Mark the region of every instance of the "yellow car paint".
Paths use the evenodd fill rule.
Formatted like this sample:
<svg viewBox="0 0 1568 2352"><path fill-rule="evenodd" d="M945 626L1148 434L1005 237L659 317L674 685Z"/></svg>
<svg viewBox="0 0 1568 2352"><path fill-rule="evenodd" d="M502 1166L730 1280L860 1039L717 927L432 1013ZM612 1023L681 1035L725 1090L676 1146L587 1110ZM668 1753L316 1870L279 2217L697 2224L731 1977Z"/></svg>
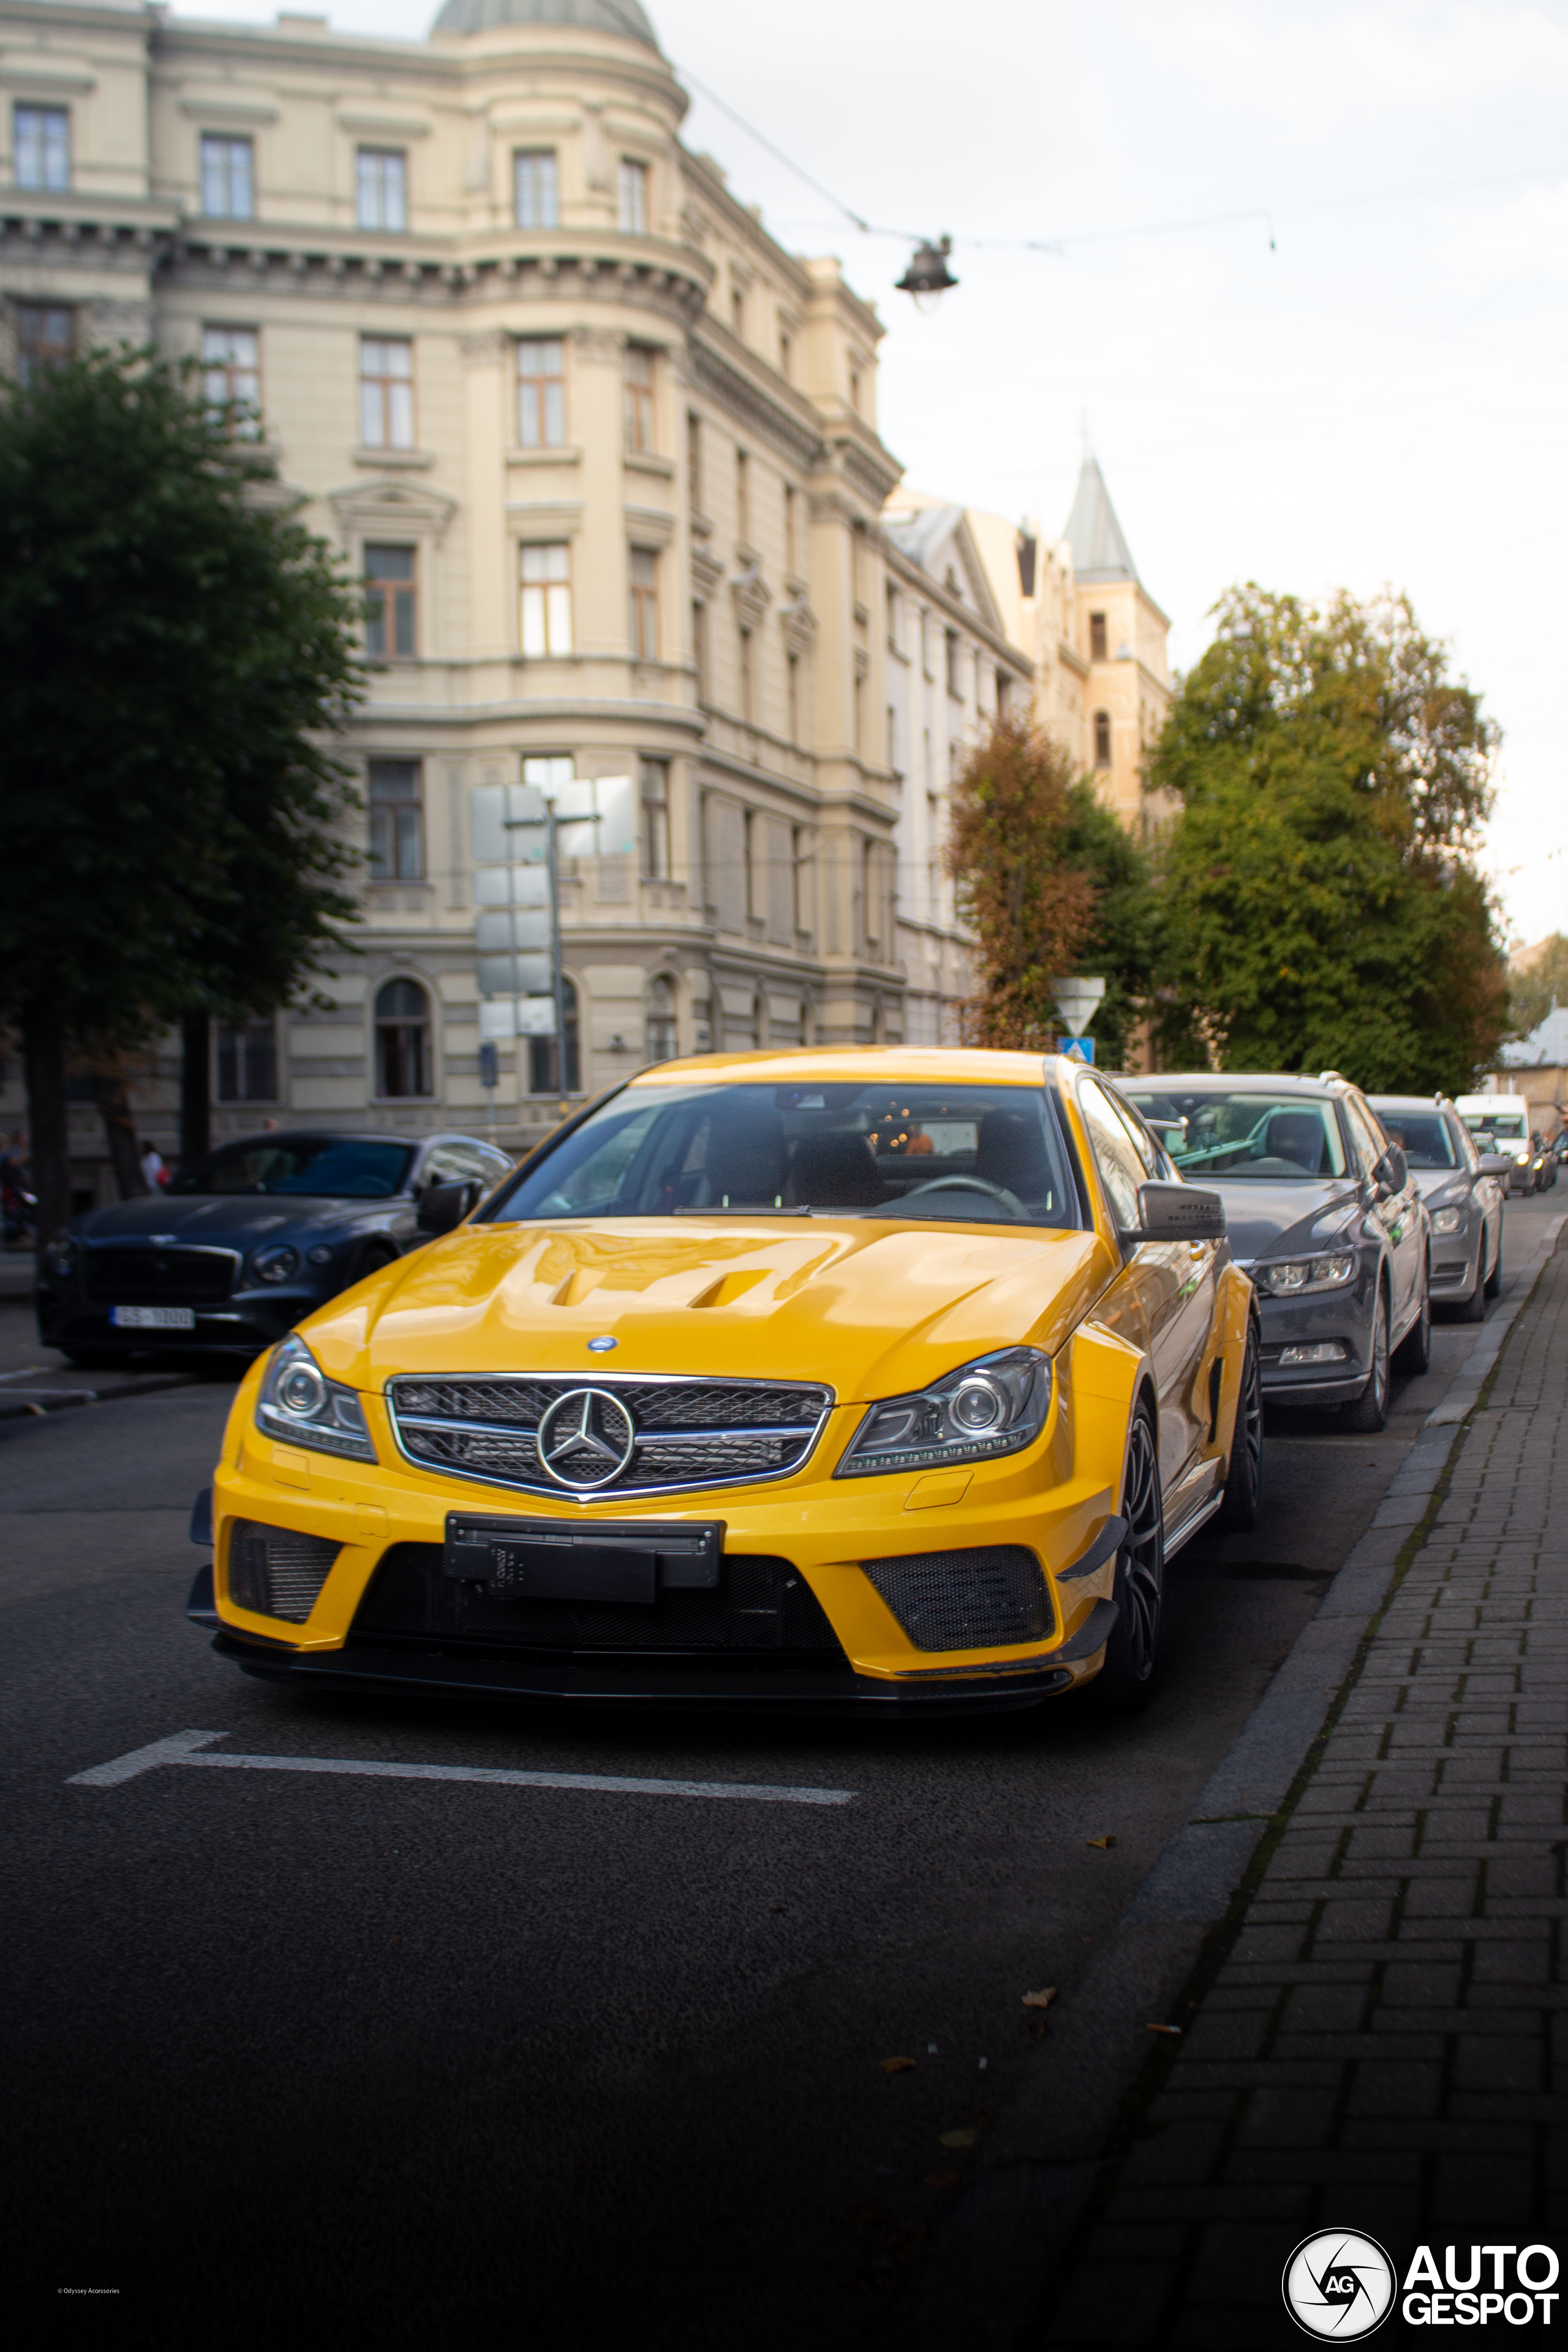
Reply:
<svg viewBox="0 0 1568 2352"><path fill-rule="evenodd" d="M723 1519L726 1553L783 1556L807 1580L858 1675L888 1684L1044 1665L1112 1591L1116 1565L1060 1583L1119 1506L1130 1417L1141 1391L1156 1401L1167 1508L1198 1507L1222 1485L1233 1437L1251 1286L1218 1244L1122 1247L1074 1097L1075 1066L1027 1054L846 1050L697 1058L644 1072L632 1086L647 1090L703 1077L794 1085L813 1081L1057 1086L1092 1201L1092 1230L1067 1231L825 1213L468 1223L372 1275L298 1328L324 1375L358 1391L379 1458L374 1465L277 1444L254 1421L267 1359L253 1365L237 1391L214 1484L215 1606L225 1629L311 1655L341 1648L379 1559L392 1543L440 1544L449 1509L584 1521ZM835 1395L815 1449L794 1473L760 1483L613 1498L553 1496L417 1466L399 1452L384 1402L393 1374L594 1373L587 1339L614 1339L614 1372L823 1381ZM871 1402L923 1388L977 1356L1026 1342L1052 1358L1054 1394L1042 1434L1023 1453L960 1468L834 1479L832 1472ZM866 1559L1001 1543L1029 1547L1045 1570L1054 1623L1040 1643L936 1654L915 1647L859 1564ZM244 1517L342 1546L305 1624L256 1615L230 1598L226 1568L230 1529ZM1099 1654L1070 1663L1074 1685L1099 1671ZM1202 1327L1181 1330L1197 1304Z"/></svg>

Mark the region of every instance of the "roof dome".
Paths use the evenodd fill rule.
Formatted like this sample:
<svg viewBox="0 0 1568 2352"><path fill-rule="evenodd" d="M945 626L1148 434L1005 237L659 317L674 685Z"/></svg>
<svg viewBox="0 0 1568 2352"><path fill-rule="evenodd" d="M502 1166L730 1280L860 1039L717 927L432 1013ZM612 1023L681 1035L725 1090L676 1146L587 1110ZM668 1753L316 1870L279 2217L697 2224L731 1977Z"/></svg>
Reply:
<svg viewBox="0 0 1568 2352"><path fill-rule="evenodd" d="M657 51L658 44L650 21L638 0L446 0L432 31L465 35L510 26L560 26L618 34L639 40Z"/></svg>

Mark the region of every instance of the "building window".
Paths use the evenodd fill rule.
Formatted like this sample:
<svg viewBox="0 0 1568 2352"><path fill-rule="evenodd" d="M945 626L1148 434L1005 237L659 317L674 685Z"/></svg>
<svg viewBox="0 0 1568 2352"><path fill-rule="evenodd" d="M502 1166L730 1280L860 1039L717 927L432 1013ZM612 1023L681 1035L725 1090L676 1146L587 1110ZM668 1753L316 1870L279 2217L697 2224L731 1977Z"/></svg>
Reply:
<svg viewBox="0 0 1568 2352"><path fill-rule="evenodd" d="M374 759L369 762L370 835L370 877L375 882L417 882L423 878L423 839L421 769L418 761Z"/></svg>
<svg viewBox="0 0 1568 2352"><path fill-rule="evenodd" d="M517 151L514 155L515 225L523 229L555 229L559 225L557 155L553 150Z"/></svg>
<svg viewBox="0 0 1568 2352"><path fill-rule="evenodd" d="M793 928L798 936L806 934L810 928L807 919L807 880L806 868L810 855L810 836L803 827L791 828L791 902Z"/></svg>
<svg viewBox="0 0 1568 2352"><path fill-rule="evenodd" d="M710 687L706 612L705 604L695 600L692 605L692 644L696 691L699 703L710 702Z"/></svg>
<svg viewBox="0 0 1568 2352"><path fill-rule="evenodd" d="M429 1002L423 989L415 982L402 978L385 982L375 999L377 1096L390 1099L427 1097L433 1093Z"/></svg>
<svg viewBox="0 0 1568 2352"><path fill-rule="evenodd" d="M630 620L632 659L650 662L658 659L657 555L651 551L632 550L630 554Z"/></svg>
<svg viewBox="0 0 1568 2352"><path fill-rule="evenodd" d="M249 138L204 134L200 142L200 190L202 213L214 218L248 219L254 216L254 174L253 142Z"/></svg>
<svg viewBox="0 0 1568 2352"><path fill-rule="evenodd" d="M740 715L748 725L754 722L754 698L755 689L753 651L753 631L741 627L739 635Z"/></svg>
<svg viewBox="0 0 1568 2352"><path fill-rule="evenodd" d="M20 302L16 309L18 381L24 387L35 383L42 373L70 359L75 343L75 311L69 307Z"/></svg>
<svg viewBox="0 0 1568 2352"><path fill-rule="evenodd" d="M272 1102L278 1099L276 1024L271 1018L218 1027L216 1040L217 1097L222 1103Z"/></svg>
<svg viewBox="0 0 1568 2352"><path fill-rule="evenodd" d="M204 394L214 414L227 419L235 436L252 438L259 436L259 334L255 329L209 325L203 328L202 349Z"/></svg>
<svg viewBox="0 0 1568 2352"><path fill-rule="evenodd" d="M744 341L747 319L746 289L739 283L733 283L731 289L731 319L732 330L737 339Z"/></svg>
<svg viewBox="0 0 1568 2352"><path fill-rule="evenodd" d="M791 650L787 656L787 692L789 736L790 743L799 745L800 739L800 656Z"/></svg>
<svg viewBox="0 0 1568 2352"><path fill-rule="evenodd" d="M1094 758L1096 768L1109 768L1112 763L1112 730L1111 718L1108 711L1103 709L1095 711L1093 719L1094 738Z"/></svg>
<svg viewBox="0 0 1568 2352"><path fill-rule="evenodd" d="M756 865L757 850L758 820L754 812L747 808L742 815L743 875L746 913L748 919L758 916L761 911L761 893Z"/></svg>
<svg viewBox="0 0 1568 2352"><path fill-rule="evenodd" d="M889 767L896 773L901 774L898 764L897 740L897 711L894 705L888 704L886 708L886 755Z"/></svg>
<svg viewBox="0 0 1568 2352"><path fill-rule="evenodd" d="M634 453L653 452L655 445L653 352L645 348L632 345L626 350L624 367L624 423L626 449Z"/></svg>
<svg viewBox="0 0 1568 2352"><path fill-rule="evenodd" d="M67 109L17 103L13 110L15 184L19 189L44 192L63 192L70 186L69 115Z"/></svg>
<svg viewBox="0 0 1568 2352"><path fill-rule="evenodd" d="M792 381L792 339L787 331L780 331L779 364L780 373L788 383Z"/></svg>
<svg viewBox="0 0 1568 2352"><path fill-rule="evenodd" d="M363 447L412 448L414 444L413 346L409 340L362 337L361 342L361 428Z"/></svg>
<svg viewBox="0 0 1568 2352"><path fill-rule="evenodd" d="M651 880L668 880L672 873L669 804L669 769L666 761L645 759L641 763L642 831L644 878Z"/></svg>
<svg viewBox="0 0 1568 2352"><path fill-rule="evenodd" d="M851 369L849 378L850 406L858 415L860 410L862 392L862 379L858 370Z"/></svg>
<svg viewBox="0 0 1568 2352"><path fill-rule="evenodd" d="M560 983L563 1012L565 1078L563 1089L559 1075L560 1059L556 1038L535 1038L530 1041L529 1064L529 1092L534 1095L574 1094L580 1091L580 1024L577 991L573 982L564 976Z"/></svg>
<svg viewBox="0 0 1568 2352"><path fill-rule="evenodd" d="M749 546L751 540L751 505L749 459L746 450L737 450L736 460L736 528L737 543Z"/></svg>
<svg viewBox="0 0 1568 2352"><path fill-rule="evenodd" d="M899 632L900 612L898 591L894 584L888 583L884 593L886 641L889 649L896 653L900 651L900 636Z"/></svg>
<svg viewBox="0 0 1568 2352"><path fill-rule="evenodd" d="M642 162L622 158L619 166L618 187L618 209L619 227L624 233L634 235L647 234L648 201L648 167Z"/></svg>
<svg viewBox="0 0 1568 2352"><path fill-rule="evenodd" d="M785 565L788 575L796 575L799 571L798 522L798 495L793 486L785 484L783 495L785 553Z"/></svg>
<svg viewBox="0 0 1568 2352"><path fill-rule="evenodd" d="M1090 616L1090 652L1092 661L1099 663L1106 660L1108 648L1107 633L1107 616L1103 613L1092 613Z"/></svg>
<svg viewBox="0 0 1568 2352"><path fill-rule="evenodd" d="M560 339L524 339L517 342L517 433L519 447L529 448L563 446L566 438L565 415L564 344Z"/></svg>
<svg viewBox="0 0 1568 2352"><path fill-rule="evenodd" d="M945 648L945 670L946 693L956 698L962 699L960 675L960 642L957 631L949 629L944 632Z"/></svg>
<svg viewBox="0 0 1568 2352"><path fill-rule="evenodd" d="M370 544L365 547L366 653L373 659L405 659L417 654L415 549L412 546Z"/></svg>
<svg viewBox="0 0 1568 2352"><path fill-rule="evenodd" d="M997 717L999 720L1008 718L1011 700L1011 679L998 669L996 674L995 688L995 705Z"/></svg>
<svg viewBox="0 0 1568 2352"><path fill-rule="evenodd" d="M647 1060L653 1065L676 1057L679 1053L674 986L667 975L658 974L653 977L649 985L647 1028Z"/></svg>
<svg viewBox="0 0 1568 2352"><path fill-rule="evenodd" d="M406 153L401 150L361 147L357 150L356 166L357 225L362 229L401 232L408 228Z"/></svg>
<svg viewBox="0 0 1568 2352"><path fill-rule="evenodd" d="M571 598L568 546L564 543L525 545L520 551L521 599L521 649L525 657L538 658L568 655L572 651Z"/></svg>

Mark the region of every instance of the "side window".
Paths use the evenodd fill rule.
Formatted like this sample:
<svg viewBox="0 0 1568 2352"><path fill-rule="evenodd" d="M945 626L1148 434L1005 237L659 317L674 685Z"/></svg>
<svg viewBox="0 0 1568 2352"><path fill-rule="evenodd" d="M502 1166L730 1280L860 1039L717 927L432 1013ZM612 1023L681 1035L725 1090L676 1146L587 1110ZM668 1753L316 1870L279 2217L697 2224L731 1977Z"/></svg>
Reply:
<svg viewBox="0 0 1568 2352"><path fill-rule="evenodd" d="M1158 1145L1135 1109L1120 1096L1107 1089L1110 1101L1126 1127L1146 1178L1151 1180L1160 1179L1166 1172Z"/></svg>
<svg viewBox="0 0 1568 2352"><path fill-rule="evenodd" d="M422 1171L422 1181L426 1183L443 1183L477 1178L488 1185L496 1181L500 1170L492 1167L489 1155L477 1147L458 1142L445 1142L434 1147L426 1156Z"/></svg>
<svg viewBox="0 0 1568 2352"><path fill-rule="evenodd" d="M1342 1097L1342 1109L1350 1129L1354 1159L1362 1176L1370 1178L1387 1148L1386 1143L1363 1105L1353 1095Z"/></svg>
<svg viewBox="0 0 1568 2352"><path fill-rule="evenodd" d="M1447 1123L1455 1148L1461 1162L1472 1174L1479 1172L1479 1155L1474 1139L1463 1120L1453 1115L1448 1115Z"/></svg>
<svg viewBox="0 0 1568 2352"><path fill-rule="evenodd" d="M1080 1084L1077 1097L1088 1130L1097 1169L1110 1201L1117 1225L1124 1231L1136 1231L1139 1223L1137 1190L1145 1174L1128 1129L1106 1094L1091 1080Z"/></svg>

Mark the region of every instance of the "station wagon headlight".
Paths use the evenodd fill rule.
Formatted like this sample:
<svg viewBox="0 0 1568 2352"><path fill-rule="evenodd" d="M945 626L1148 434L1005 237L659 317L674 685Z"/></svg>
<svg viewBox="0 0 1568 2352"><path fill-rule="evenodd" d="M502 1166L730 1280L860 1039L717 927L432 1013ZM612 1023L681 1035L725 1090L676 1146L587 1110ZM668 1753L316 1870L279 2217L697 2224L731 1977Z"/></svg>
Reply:
<svg viewBox="0 0 1568 2352"><path fill-rule="evenodd" d="M1444 1207L1432 1212L1431 1229L1434 1235L1452 1235L1461 1231L1465 1222L1465 1211L1458 1207Z"/></svg>
<svg viewBox="0 0 1568 2352"><path fill-rule="evenodd" d="M1031 1444L1043 1427L1051 1397L1052 1371L1050 1357L1031 1348L1016 1348L984 1358L960 1368L924 1391L883 1401L869 1408L835 1472L838 1476L877 1475L988 1459L1016 1452Z"/></svg>
<svg viewBox="0 0 1568 2352"><path fill-rule="evenodd" d="M350 1389L325 1378L302 1339L291 1335L276 1349L264 1379L256 1409L256 1426L266 1434L294 1444L373 1462L377 1459L359 1396Z"/></svg>
<svg viewBox="0 0 1568 2352"><path fill-rule="evenodd" d="M287 1244L271 1244L256 1250L252 1254L250 1263L252 1274L260 1281L271 1285L280 1284L290 1279L297 1272L300 1263L298 1252Z"/></svg>
<svg viewBox="0 0 1568 2352"><path fill-rule="evenodd" d="M1354 1278L1357 1262L1354 1252L1335 1252L1311 1258L1285 1260L1254 1265L1250 1276L1259 1291L1267 1297L1286 1297L1343 1286Z"/></svg>

